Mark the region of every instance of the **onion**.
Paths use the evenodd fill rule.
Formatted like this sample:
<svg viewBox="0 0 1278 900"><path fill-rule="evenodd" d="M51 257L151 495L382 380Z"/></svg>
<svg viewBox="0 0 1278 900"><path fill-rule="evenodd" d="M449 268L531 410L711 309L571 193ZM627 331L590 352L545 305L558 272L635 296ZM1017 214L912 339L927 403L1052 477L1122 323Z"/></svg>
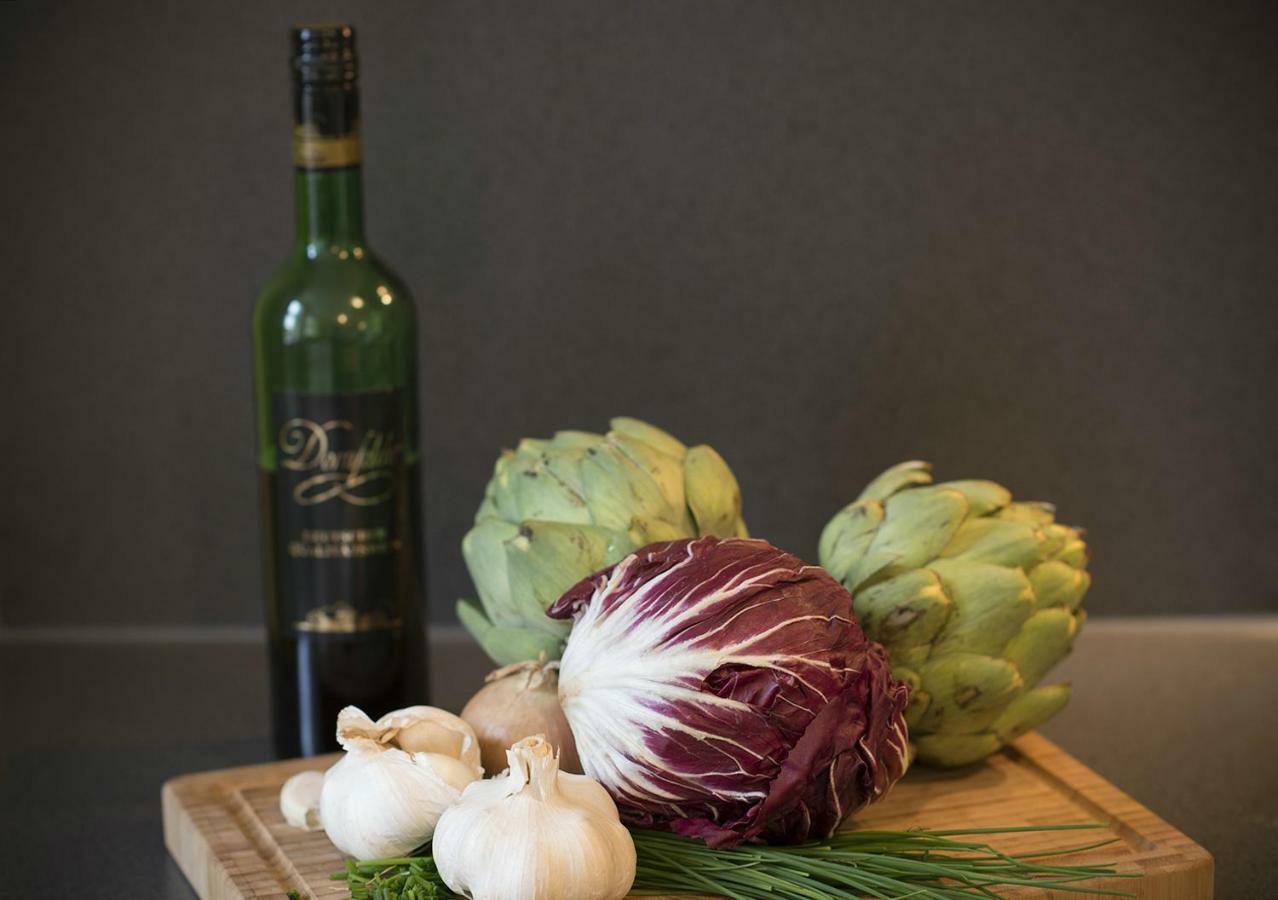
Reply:
<svg viewBox="0 0 1278 900"><path fill-rule="evenodd" d="M529 661L507 666L489 673L482 688L472 697L461 712L461 718L471 726L477 735L481 752L481 761L486 774L492 776L507 768L506 752L513 744L527 737L542 735L560 754L559 770L575 773L582 772L573 736L558 699L558 664Z"/></svg>

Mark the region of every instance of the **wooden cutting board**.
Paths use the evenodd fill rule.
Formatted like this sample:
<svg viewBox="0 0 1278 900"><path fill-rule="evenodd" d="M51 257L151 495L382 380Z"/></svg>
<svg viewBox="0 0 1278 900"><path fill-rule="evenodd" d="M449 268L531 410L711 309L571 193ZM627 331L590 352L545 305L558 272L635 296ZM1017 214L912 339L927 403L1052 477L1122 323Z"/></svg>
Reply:
<svg viewBox="0 0 1278 900"><path fill-rule="evenodd" d="M1147 899L1196 900L1213 896L1213 862L1210 853L1042 737L1031 733L982 765L956 771L912 770L883 800L854 818L847 827L888 829L929 828L944 829L1105 821L1117 842L1061 861L1115 863L1120 872L1142 871L1144 878L1092 882L1095 887L1125 890ZM327 877L342 868L343 858L321 832L305 832L286 826L278 809L278 789L290 775L308 769L323 770L336 756L294 760L183 776L164 784L162 795L165 843L202 900L240 900L244 898L281 898L291 889L306 897L346 897L345 883ZM1012 853L1046 849L1053 845L1090 843L1102 838L1098 832L995 836L990 843ZM1005 896L1077 898L1084 895L1017 890Z"/></svg>

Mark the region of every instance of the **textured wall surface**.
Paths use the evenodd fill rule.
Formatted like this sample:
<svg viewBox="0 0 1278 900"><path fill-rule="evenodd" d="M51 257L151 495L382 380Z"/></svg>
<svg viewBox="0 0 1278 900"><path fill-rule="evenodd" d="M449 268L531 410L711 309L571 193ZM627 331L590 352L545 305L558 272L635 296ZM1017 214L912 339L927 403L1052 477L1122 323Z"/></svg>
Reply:
<svg viewBox="0 0 1278 900"><path fill-rule="evenodd" d="M361 30L369 229L373 243L415 288L421 313L432 610L443 621L469 584L457 550L499 446L562 427L602 427L610 414L635 414L720 449L739 474L753 531L810 557L823 521L880 468L908 456L934 459L942 476L994 476L1023 496L1055 499L1065 520L1088 525L1095 549L1093 611L1134 613L1278 610L1278 403L1278 151L1276 14L1272 3L909 3L556 0L525 2L176 4L0 3L0 266L4 287L0 351L0 443L5 481L0 533L0 624L227 624L261 620L248 323L253 296L291 242L287 26L293 18L346 17Z"/></svg>

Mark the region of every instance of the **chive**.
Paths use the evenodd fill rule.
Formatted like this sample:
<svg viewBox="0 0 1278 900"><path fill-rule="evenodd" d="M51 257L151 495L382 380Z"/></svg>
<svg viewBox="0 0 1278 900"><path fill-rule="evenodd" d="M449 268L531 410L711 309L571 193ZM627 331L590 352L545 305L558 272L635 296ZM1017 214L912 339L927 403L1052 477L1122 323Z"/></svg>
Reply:
<svg viewBox="0 0 1278 900"><path fill-rule="evenodd" d="M634 895L713 893L734 900L831 900L871 897L881 900L955 900L997 896L994 887L1029 886L1060 892L1132 898L1130 893L1079 885L1095 878L1138 878L1138 873L1119 873L1112 864L1058 865L1044 860L1108 846L1113 839L1020 854L1007 854L978 839L986 835L1087 830L1107 827L1100 823L972 829L851 832L792 846L747 845L716 850L694 839L647 829L631 829L637 855ZM345 880L353 900L433 900L456 897L443 882L426 845L413 856L346 863L345 871L332 874L332 880Z"/></svg>

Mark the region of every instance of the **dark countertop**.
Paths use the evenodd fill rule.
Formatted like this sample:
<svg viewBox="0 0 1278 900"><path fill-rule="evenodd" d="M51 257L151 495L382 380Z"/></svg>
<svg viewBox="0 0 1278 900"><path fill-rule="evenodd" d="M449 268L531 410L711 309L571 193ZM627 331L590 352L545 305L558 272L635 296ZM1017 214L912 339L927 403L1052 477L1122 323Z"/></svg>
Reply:
<svg viewBox="0 0 1278 900"><path fill-rule="evenodd" d="M0 763L0 848L4 896L194 897L162 843L159 794L163 780L188 772L268 760L265 654L250 632L150 634L122 642L101 634L58 635L0 632L0 713L4 721ZM1217 861L1217 898L1278 898L1278 880L1270 861L1278 843L1278 619L1140 619L1091 621L1061 674L1076 685L1073 703L1044 730L1049 737L1212 851ZM432 665L435 703L456 709L479 683L486 666L478 651L453 630L437 634Z"/></svg>

